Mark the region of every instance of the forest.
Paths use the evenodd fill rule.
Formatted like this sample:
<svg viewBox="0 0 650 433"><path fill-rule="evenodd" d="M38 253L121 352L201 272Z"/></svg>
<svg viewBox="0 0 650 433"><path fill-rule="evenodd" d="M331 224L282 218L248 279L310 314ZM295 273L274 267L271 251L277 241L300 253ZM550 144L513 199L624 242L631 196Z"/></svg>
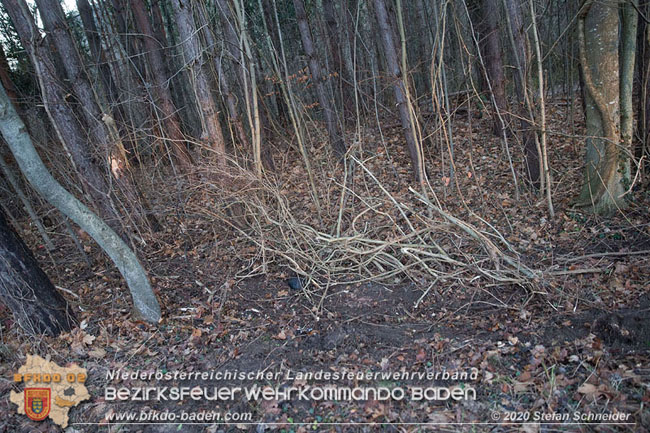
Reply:
<svg viewBox="0 0 650 433"><path fill-rule="evenodd" d="M650 0L0 0L0 376L0 432L123 432L492 431L650 431ZM84 382L71 387L40 382L54 367L72 368Z"/></svg>

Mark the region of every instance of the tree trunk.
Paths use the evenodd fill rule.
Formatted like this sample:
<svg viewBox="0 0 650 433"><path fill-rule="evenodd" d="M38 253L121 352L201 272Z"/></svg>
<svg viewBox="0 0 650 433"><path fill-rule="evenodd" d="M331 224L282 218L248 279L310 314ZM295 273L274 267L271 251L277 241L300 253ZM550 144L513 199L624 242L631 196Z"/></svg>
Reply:
<svg viewBox="0 0 650 433"><path fill-rule="evenodd" d="M237 109L237 101L235 96L231 90L229 83L222 66L222 58L216 51L213 55L215 72L218 78L219 88L220 92L224 97L229 117L229 121L234 129L241 146L245 149L249 148L250 144L242 123L241 118ZM212 51L216 50L217 42L214 34L206 18L206 11L201 8L199 12L202 20L201 27L208 46L208 50Z"/></svg>
<svg viewBox="0 0 650 433"><path fill-rule="evenodd" d="M147 221L139 199L141 195L129 178L126 152L120 139L118 129L114 118L104 111L98 102L97 90L92 87L76 45L68 29L64 12L58 0L37 0L38 9L47 31L51 36L61 59L73 92L81 108L91 141L99 145L102 155L101 161L106 161L112 174L121 190L128 199L130 212L142 221ZM98 55L97 59L101 65L102 59L101 47L96 47ZM96 29L92 38L95 45L99 44ZM101 75L107 74L106 80L110 80L110 70L104 70ZM106 92L114 92L109 81ZM120 227L120 233L124 235L124 231ZM91 17L90 22L94 24Z"/></svg>
<svg viewBox="0 0 650 433"><path fill-rule="evenodd" d="M125 144L130 145L129 152L130 162L136 162L142 165L139 143L143 142L145 148L150 150L151 137L137 132L143 129L151 117L148 112L151 105L147 100L144 86L137 85L145 73L143 58L137 51L135 45L137 41L133 35L137 33L128 29L125 19L128 15L125 9L123 0L112 0L111 2L105 1L98 4L106 18L104 22L107 34L116 34L117 37L109 39L108 50L116 64L116 79L119 71L120 80L119 89L126 89L125 94L133 93L128 103L123 104L125 116L123 127L127 129L129 138Z"/></svg>
<svg viewBox="0 0 650 433"><path fill-rule="evenodd" d="M71 89L80 105L82 114L89 131L89 136L95 144L99 144L106 158L110 158L111 162L122 166L126 164L123 151L116 150L115 146L121 147L121 143L117 143L120 139L109 128L107 124L113 121L102 109L98 104L96 92L92 87L75 43L70 35L63 10L58 0L37 0L39 13L48 34L52 39L62 61Z"/></svg>
<svg viewBox="0 0 650 433"><path fill-rule="evenodd" d="M179 41L173 27L175 21L168 0L151 0L150 7L154 33L160 47L165 67L163 76L171 78L168 82L174 105L178 110L182 125L186 127L185 133L195 137L200 137L202 133L202 126L200 120L200 108L190 81L189 71L185 70L182 61L182 55L180 51L183 41Z"/></svg>
<svg viewBox="0 0 650 433"><path fill-rule="evenodd" d="M319 102L322 108L331 147L336 155L340 157L346 153L346 146L342 134L340 126L335 113L332 108L332 103L327 93L319 60L313 44L312 36L304 6L303 0L293 0L297 20L302 42L303 48L309 60L309 68L311 75L312 81L316 87Z"/></svg>
<svg viewBox="0 0 650 433"><path fill-rule="evenodd" d="M16 323L30 335L45 334L55 336L62 332L68 332L75 324L76 320L70 307L40 267L37 261L25 243L8 223L2 211L0 211L0 299L12 312Z"/></svg>
<svg viewBox="0 0 650 433"><path fill-rule="evenodd" d="M185 140L181 127L180 119L173 102L169 87L162 56L162 47L156 38L147 14L144 0L133 0L130 4L138 30L142 36L142 41L146 51L146 56L151 68L152 87L156 96L156 107L160 112L159 118L164 122L167 138L171 143L175 158L184 170L189 170L193 164L192 158L186 147Z"/></svg>
<svg viewBox="0 0 650 433"><path fill-rule="evenodd" d="M625 149L632 150L632 142L634 131L634 113L633 96L637 29L638 21L637 4L637 0L628 0L622 4L621 23L622 34L621 35L622 42L620 47L621 51L620 56L620 97L621 135L622 145Z"/></svg>
<svg viewBox="0 0 650 433"><path fill-rule="evenodd" d="M215 153L219 165L225 168L225 145L218 116L219 111L211 92L212 85L203 65L202 48L198 37L198 33L191 10L192 2L181 0L172 0L172 5L180 38L182 42L182 52L185 66L189 68L192 82L198 102L202 128L202 138L208 142Z"/></svg>
<svg viewBox="0 0 650 433"><path fill-rule="evenodd" d="M415 177L418 181L422 181L424 166L423 168L418 144L414 135L411 116L409 109L404 83L402 77L402 71L398 62L397 51L393 36L393 32L390 26L384 0L374 0L375 12L379 29L379 35L384 51L388 72L393 85L396 104L398 108L401 122L410 156Z"/></svg>
<svg viewBox="0 0 650 433"><path fill-rule="evenodd" d="M639 96L637 108L637 128L640 139L636 144L634 154L636 161L640 161L643 156L647 159L650 155L650 25L647 21L642 19L639 24L638 29L637 45L638 55L638 70L639 90L637 93ZM644 0L640 3L639 8L646 17L650 17L650 0Z"/></svg>
<svg viewBox="0 0 650 433"><path fill-rule="evenodd" d="M267 36L271 38L272 44L271 55L277 55L280 48L280 44L277 33L274 31L275 27L275 23L271 9L272 5L270 1L261 2L267 27L266 32ZM280 124L286 128L290 124L288 109L282 95L282 89L278 79L273 79L272 84L275 98L275 106L276 104Z"/></svg>
<svg viewBox="0 0 650 433"><path fill-rule="evenodd" d="M626 201L623 196L629 183L629 160L625 149L621 145L619 108L620 102L618 45L619 47L619 24L618 5L587 0L578 18L578 33L581 63L585 88L586 114L586 165L584 173L584 185L575 205L600 214L609 214L626 207Z"/></svg>
<svg viewBox="0 0 650 433"><path fill-rule="evenodd" d="M420 29L418 38L419 44L420 61L418 63L418 69L420 70L421 82L421 87L426 94L431 94L433 90L431 86L432 84L429 75L429 70L431 62L431 58L433 42L433 38L431 26L428 22L428 18L427 9L424 0L416 0L415 8L415 12Z"/></svg>
<svg viewBox="0 0 650 433"><path fill-rule="evenodd" d="M33 208L30 201L21 186L17 177L3 155L0 151L0 171L11 186L21 202L31 220L36 227L43 240L44 244L48 251L53 251L55 248L37 213ZM4 143L4 140L0 140L0 144Z"/></svg>
<svg viewBox="0 0 650 433"><path fill-rule="evenodd" d="M52 205L71 219L90 235L110 257L125 278L131 293L135 310L143 320L153 323L160 321L160 307L145 272L136 256L124 241L105 223L59 184L48 171L36 151L23 123L15 110L3 88L0 88L0 131L14 156L22 173L36 191Z"/></svg>
<svg viewBox="0 0 650 433"><path fill-rule="evenodd" d="M101 40L94 20L92 8L88 0L76 0L77 6L84 30L87 39L91 54L97 63L97 68L107 99L110 104L114 104L118 100L117 95L117 89L108 64L106 60L106 56L101 44Z"/></svg>
<svg viewBox="0 0 650 433"><path fill-rule="evenodd" d="M335 6L333 0L323 0L323 14L326 24L328 44L333 65L333 70L337 73L342 105L344 110L344 117L347 119L354 115L354 109L353 92L351 88L351 80L343 63L339 38L338 24L336 18Z"/></svg>
<svg viewBox="0 0 650 433"><path fill-rule="evenodd" d="M479 30L481 43L480 48L483 54L487 78L489 80L495 103L495 109L505 114L507 110L507 103L505 95L505 80L499 31L498 22L498 12L499 10L497 0L482 0L480 5L481 11L481 18L476 26ZM499 117L495 115L493 121L493 131L495 135L501 136L502 125Z"/></svg>
<svg viewBox="0 0 650 433"><path fill-rule="evenodd" d="M520 135L524 150L525 162L529 181L537 188L540 184L540 158L532 128L532 115L528 91L528 75L530 59L519 0L505 0L506 11L508 15L509 28L515 69L513 73L513 80L518 102L518 111L520 119Z"/></svg>

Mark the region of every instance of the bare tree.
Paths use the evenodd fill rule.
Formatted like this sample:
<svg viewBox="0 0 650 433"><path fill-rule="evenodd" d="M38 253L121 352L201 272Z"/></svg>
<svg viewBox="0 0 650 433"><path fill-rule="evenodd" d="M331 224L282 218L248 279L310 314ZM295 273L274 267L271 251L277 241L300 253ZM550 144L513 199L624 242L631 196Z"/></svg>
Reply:
<svg viewBox="0 0 650 433"><path fill-rule="evenodd" d="M636 161L640 163L642 170L649 166L644 161L650 157L650 23L645 19L641 19L638 26L637 45L638 58L636 62L638 66L638 93L639 97L637 103L637 128L640 139L636 144L634 154ZM638 7L641 12L646 18L650 17L650 0L641 0Z"/></svg>
<svg viewBox="0 0 650 433"><path fill-rule="evenodd" d="M119 131L119 127L124 124L125 115L119 102L118 90L106 58L105 51L102 46L100 36L96 27L92 9L87 0L77 0L77 5L91 53L98 63L98 69L106 100L110 105L112 118L103 112L101 117L102 123L96 132L109 133L104 139L107 153L110 157L111 172L120 188L129 201L129 214L148 224L155 232L162 228L158 220L150 210L150 206L136 183L131 180L129 161ZM80 58L65 59L73 63L78 62L81 69L85 73L82 62ZM65 45L73 43L68 32L61 35L64 39L70 40ZM97 105L90 104L86 109L95 111L101 108ZM83 79L81 86L90 87L90 82ZM93 124L99 122L99 118L93 117ZM100 112L95 112L93 116L97 116ZM86 92L95 90L90 88ZM61 21L60 17L57 22Z"/></svg>
<svg viewBox="0 0 650 433"><path fill-rule="evenodd" d="M480 47L484 54L483 55L487 76L490 81L490 86L494 99L496 105L495 109L505 114L507 110L507 103L505 93L505 79L498 23L499 13L499 9L497 0L481 0L480 4L481 14L481 20L477 23L477 27L481 35L480 41L481 41ZM502 121L496 116L494 116L493 128L495 135L500 136L502 127Z"/></svg>
<svg viewBox="0 0 650 433"><path fill-rule="evenodd" d="M530 63L530 56L526 38L524 24L519 0L504 0L508 25L508 31L512 47L512 55L514 62L513 80L517 101L520 135L523 146L527 172L529 181L534 185L539 187L542 161L537 141L532 129L534 119L528 86L528 82Z"/></svg>
<svg viewBox="0 0 650 433"><path fill-rule="evenodd" d="M214 69L217 76L219 88L221 94L225 100L226 106L228 111L229 121L234 128L237 138L242 146L246 149L250 147L248 138L242 124L241 117L237 108L237 99L231 88L230 84L223 68L222 57L217 51L217 41L212 29L207 19L207 14L203 7L199 7L199 15L201 22L200 26L203 30L204 35L208 49L212 53Z"/></svg>
<svg viewBox="0 0 650 433"><path fill-rule="evenodd" d="M96 61L99 74L105 93L109 103L113 104L118 101L116 84L111 72L110 67L107 61L104 49L102 48L101 39L94 18L92 8L88 0L76 0L77 6L91 54Z"/></svg>

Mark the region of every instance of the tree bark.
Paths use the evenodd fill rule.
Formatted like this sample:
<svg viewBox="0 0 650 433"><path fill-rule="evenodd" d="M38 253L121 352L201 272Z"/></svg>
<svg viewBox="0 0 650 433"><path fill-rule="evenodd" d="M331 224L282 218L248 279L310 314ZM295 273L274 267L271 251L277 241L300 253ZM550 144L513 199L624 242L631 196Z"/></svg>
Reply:
<svg viewBox="0 0 650 433"><path fill-rule="evenodd" d="M513 75L514 87L518 102L518 111L520 119L520 135L524 150L525 162L529 181L537 188L540 184L540 167L541 163L532 126L533 121L528 92L528 81L530 58L519 0L505 0L506 11L508 15L509 29L512 45L513 58L515 62L515 69Z"/></svg>
<svg viewBox="0 0 650 433"><path fill-rule="evenodd" d="M650 154L650 25L646 20L641 19L638 28L637 46L638 58L638 90L637 94L639 95L637 109L637 128L640 139L636 144L634 154L636 161L640 161L645 156L646 161ZM638 6L647 19L650 15L650 0L642 0Z"/></svg>
<svg viewBox="0 0 650 433"><path fill-rule="evenodd" d="M346 119L354 115L354 109L353 92L351 88L351 80L343 63L341 53L341 47L339 41L339 32L334 2L333 0L323 0L323 14L326 24L328 44L333 65L333 69L337 74L343 109L344 109L344 116Z"/></svg>
<svg viewBox="0 0 650 433"><path fill-rule="evenodd" d="M634 131L634 111L633 96L636 47L637 27L638 23L637 0L628 0L622 4L621 23L622 34L621 35L622 42L620 48L620 80L619 85L620 89L621 133L622 146L627 149L632 150L632 142Z"/></svg>
<svg viewBox="0 0 650 433"><path fill-rule="evenodd" d="M495 105L494 109L506 114L507 108L507 103L505 93L505 80L501 47L498 23L498 12L499 10L497 0L482 0L480 5L481 11L481 18L476 25L480 33L480 48L483 54L485 61L485 69L487 77L490 81L490 85L494 97ZM495 114L493 121L493 131L495 135L501 136L502 123Z"/></svg>
<svg viewBox="0 0 650 433"><path fill-rule="evenodd" d="M142 208L141 200L142 195L130 178L126 151L123 146L114 117L105 112L98 102L97 90L93 88L75 42L72 38L67 25L64 12L58 0L37 0L40 15L47 31L51 36L60 56L73 92L81 108L91 141L98 144L103 154L102 161L107 161L108 166L119 187L128 200L130 213L142 221L151 221L154 228L159 226L157 221L152 221L153 217L148 211ZM90 32L95 45L99 44L96 30ZM98 61L102 61L102 48L96 46ZM102 74L109 74L105 79L110 80L110 71L105 70ZM112 92L110 81L106 91ZM91 16L89 25L95 26ZM120 234L126 235L119 225ZM109 97L115 97L114 93Z"/></svg>
<svg viewBox="0 0 650 433"><path fill-rule="evenodd" d="M12 101L16 101L18 97L17 92L9 73L10 69L7 60L2 44L0 44L0 82L5 88L7 93Z"/></svg>
<svg viewBox="0 0 650 433"><path fill-rule="evenodd" d="M320 62L314 48L312 36L304 6L303 0L293 0L295 11L304 51L308 58L312 81L316 87L319 102L322 108L329 137L331 146L335 154L340 157L345 154L346 148L341 129L324 84Z"/></svg>
<svg viewBox="0 0 650 433"><path fill-rule="evenodd" d="M206 18L206 13L204 9L199 10L202 21L201 26L209 51L213 52L213 61L218 80L220 91L225 100L230 122L234 129L241 146L246 149L250 148L250 143L244 129L237 107L237 100L230 87L228 80L223 69L221 56L214 52L216 49L217 44L215 36Z"/></svg>
<svg viewBox="0 0 650 433"><path fill-rule="evenodd" d="M22 121L15 110L3 88L0 88L0 131L14 156L22 173L36 191L51 204L71 219L90 235L110 257L125 278L132 296L135 310L143 320L153 323L160 321L160 307L145 272L136 256L124 241L105 223L59 184L48 171L37 153Z"/></svg>
<svg viewBox="0 0 650 433"><path fill-rule="evenodd" d="M62 332L68 332L75 324L76 320L70 307L40 267L37 261L25 243L8 223L2 211L0 211L0 299L12 312L16 323L26 332L31 335L45 334L55 336Z"/></svg>
<svg viewBox="0 0 650 433"><path fill-rule="evenodd" d="M382 43L387 66L387 70L392 81L396 104L398 108L401 122L411 160L412 166L416 180L422 181L423 168L419 150L413 130L404 84L402 77L402 71L398 62L397 51L389 21L384 0L374 0L375 12L379 29L378 33Z"/></svg>
<svg viewBox="0 0 650 433"><path fill-rule="evenodd" d="M173 102L168 83L169 78L165 74L165 68L162 56L162 48L160 43L156 38L147 14L144 0L132 0L130 4L136 24L141 35L147 58L151 68L152 87L156 96L156 109L160 111L160 117L166 126L165 130L167 137L171 144L176 160L184 170L188 170L193 166L193 161L186 147L185 140L181 127L180 119Z"/></svg>
<svg viewBox="0 0 650 433"><path fill-rule="evenodd" d="M172 0L172 5L180 38L182 42L182 51L185 66L190 70L191 79L198 102L202 128L202 138L208 142L215 153L219 165L225 168L225 145L218 116L219 111L211 92L212 85L203 65L202 47L198 38L199 34L191 10L192 2L181 0Z"/></svg>
<svg viewBox="0 0 650 433"><path fill-rule="evenodd" d="M111 105L118 101L117 90L110 68L106 60L106 56L101 44L101 40L95 22L92 9L88 0L76 0L77 6L84 30L87 39L91 54L97 62L97 69L108 101Z"/></svg>
<svg viewBox="0 0 650 433"><path fill-rule="evenodd" d="M584 186L575 204L599 214L609 214L626 207L627 203L623 196L629 183L629 160L625 149L621 145L619 106L620 106L619 55L618 49L619 41L619 23L618 8L616 4L586 0L578 19L578 33L581 64L585 88L586 114L586 164L584 172Z"/></svg>
<svg viewBox="0 0 650 433"><path fill-rule="evenodd" d="M270 1L261 2L266 23L267 26L266 31L267 36L270 37L272 44L271 55L277 55L280 48L280 42L276 31L274 31L275 27L275 23L271 9L272 5ZM275 78L272 83L275 98L275 106L276 104L280 124L284 127L289 126L290 121L288 112L289 110L283 98L281 85L277 81Z"/></svg>
<svg viewBox="0 0 650 433"><path fill-rule="evenodd" d="M112 121L99 105L97 99L96 90L92 87L75 43L70 35L63 10L58 0L37 0L38 10L47 32L51 37L60 57L73 93L80 105L82 114L89 131L89 136L95 143L99 144L106 157L114 160L117 164L122 165L126 163L123 159L123 152L115 151L114 147L122 144L114 143L120 139L112 133L106 123Z"/></svg>

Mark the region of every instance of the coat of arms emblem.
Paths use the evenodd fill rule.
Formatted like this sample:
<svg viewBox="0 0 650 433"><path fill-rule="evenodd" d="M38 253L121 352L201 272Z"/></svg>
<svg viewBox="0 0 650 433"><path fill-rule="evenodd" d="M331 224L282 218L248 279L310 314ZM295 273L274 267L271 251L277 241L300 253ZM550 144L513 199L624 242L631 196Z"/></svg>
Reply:
<svg viewBox="0 0 650 433"><path fill-rule="evenodd" d="M31 419L35 421L40 421L45 419L49 414L51 406L51 388L25 388L24 392L25 414Z"/></svg>

